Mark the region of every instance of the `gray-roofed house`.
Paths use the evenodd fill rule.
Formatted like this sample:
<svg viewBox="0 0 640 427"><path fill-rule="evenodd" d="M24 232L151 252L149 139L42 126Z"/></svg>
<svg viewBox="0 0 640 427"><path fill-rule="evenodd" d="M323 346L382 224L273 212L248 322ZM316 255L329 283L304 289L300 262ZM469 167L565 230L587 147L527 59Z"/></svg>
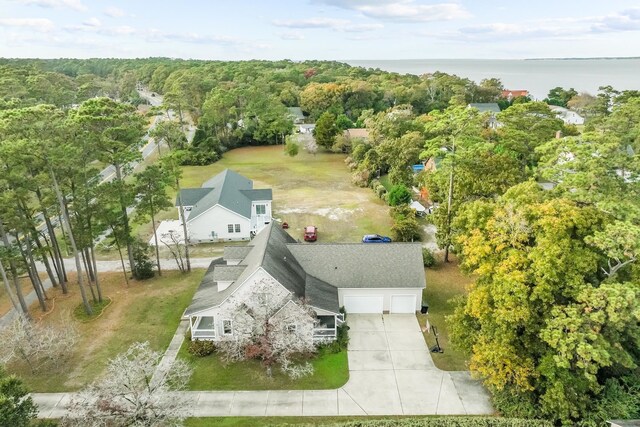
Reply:
<svg viewBox="0 0 640 427"><path fill-rule="evenodd" d="M500 106L496 103L472 103L467 106L470 108L476 108L481 113L489 113L489 118L487 122L487 127L492 129L496 129L502 125L496 120L496 114L500 113Z"/></svg>
<svg viewBox="0 0 640 427"><path fill-rule="evenodd" d="M202 184L202 188L190 188L182 189L180 193L184 210L184 215L180 215L180 219L186 218L190 244L191 243L242 240L248 240L271 222L271 211L272 189L253 189L253 181L231 170L227 169ZM178 197L175 206L180 210Z"/></svg>
<svg viewBox="0 0 640 427"><path fill-rule="evenodd" d="M299 124L304 123L305 117L301 108L299 107L289 107L287 108L288 112L288 117L292 120L294 124Z"/></svg>
<svg viewBox="0 0 640 427"><path fill-rule="evenodd" d="M348 313L415 313L420 308L425 281L421 245L417 243L393 243L381 245L361 244L300 244L279 227L269 224L245 247L225 247L223 258L215 260L210 266L184 315L190 322L192 339L221 340L233 338L234 317L244 316L266 286L270 295L281 295L281 307L274 307L273 316L282 313L282 307L297 304L303 299L316 316L309 321L314 325L310 330L308 339L316 341L335 340L338 326L343 320L339 307L344 307Z"/></svg>

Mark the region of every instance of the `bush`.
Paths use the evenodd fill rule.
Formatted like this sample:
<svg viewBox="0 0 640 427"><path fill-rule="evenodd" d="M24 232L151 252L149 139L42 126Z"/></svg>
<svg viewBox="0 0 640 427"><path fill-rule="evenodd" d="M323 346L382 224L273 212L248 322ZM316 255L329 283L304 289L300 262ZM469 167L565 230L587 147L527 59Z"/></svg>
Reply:
<svg viewBox="0 0 640 427"><path fill-rule="evenodd" d="M430 268L431 267L435 266L436 262L435 255L434 257L433 251L427 248L423 248L422 251L423 263L424 267Z"/></svg>
<svg viewBox="0 0 640 427"><path fill-rule="evenodd" d="M403 204L407 204L411 202L411 193L407 187L403 184L399 184L393 186L389 192L388 198L389 202L389 205L394 206L402 205Z"/></svg>
<svg viewBox="0 0 640 427"><path fill-rule="evenodd" d="M382 199L384 199L387 192L386 188L382 185L380 183L375 189L375 191L378 197Z"/></svg>
<svg viewBox="0 0 640 427"><path fill-rule="evenodd" d="M151 278L155 275L153 269L154 265L150 257L150 248L148 244L138 239L134 242L133 249L133 258L134 264L132 267L132 275L137 280L143 280Z"/></svg>
<svg viewBox="0 0 640 427"><path fill-rule="evenodd" d="M198 357L203 357L211 355L215 352L215 345L213 341L197 340L189 342L188 351L191 355Z"/></svg>

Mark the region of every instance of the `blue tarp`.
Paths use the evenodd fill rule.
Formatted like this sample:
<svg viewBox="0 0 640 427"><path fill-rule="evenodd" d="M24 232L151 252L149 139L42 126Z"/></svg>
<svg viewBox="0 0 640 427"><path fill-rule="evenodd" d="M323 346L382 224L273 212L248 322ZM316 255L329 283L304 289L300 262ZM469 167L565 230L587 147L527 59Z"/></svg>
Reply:
<svg viewBox="0 0 640 427"><path fill-rule="evenodd" d="M424 165L422 164L417 164L412 166L413 172L416 173L420 172L424 170Z"/></svg>

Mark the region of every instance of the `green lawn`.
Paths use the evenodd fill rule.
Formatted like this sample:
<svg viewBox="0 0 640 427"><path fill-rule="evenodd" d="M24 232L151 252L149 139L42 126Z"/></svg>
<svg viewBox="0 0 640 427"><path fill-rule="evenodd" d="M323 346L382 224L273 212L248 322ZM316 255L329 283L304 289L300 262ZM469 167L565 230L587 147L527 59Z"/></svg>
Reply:
<svg viewBox="0 0 640 427"><path fill-rule="evenodd" d="M290 226L289 232L293 237L301 240L303 227L307 225L316 225L319 230L319 242L358 242L364 234L376 233L388 235L392 224L386 205L369 188L359 188L351 183L351 174L344 162L346 155L329 153L308 154L304 149L294 158L284 155L283 146L269 146L245 147L226 152L220 161L206 166L188 166L183 168L182 188L199 187L207 180L227 168L231 169L253 180L255 188L273 188L273 213L276 218L288 222ZM145 240L151 237L151 226L150 222L136 226L134 231ZM177 219L177 210L173 208L159 214L157 219ZM170 192L170 196L173 201L176 192Z"/></svg>
<svg viewBox="0 0 640 427"><path fill-rule="evenodd" d="M273 377L267 377L265 369L258 361L252 360L229 364L225 365L216 354L205 357L197 357L190 355L187 351L187 342L185 341L178 356L188 362L193 367L193 373L188 388L192 390L288 390L311 389L334 389L343 386L349 378L347 354L346 350L333 354L321 352L313 360L314 374L297 380L292 380L278 369L273 369Z"/></svg>
<svg viewBox="0 0 640 427"><path fill-rule="evenodd" d="M364 421L386 419L393 419L410 418L407 416L361 416L309 417L304 417L221 417L191 418L186 420L185 427L207 427L214 426L229 427L252 426L296 425L325 425L335 423L340 423L358 421Z"/></svg>
<svg viewBox="0 0 640 427"><path fill-rule="evenodd" d="M449 263L440 263L434 268L425 269L427 284L422 296L429 306L429 315L417 315L421 327L425 325L427 316L431 325L436 325L440 346L444 349L444 353L431 353L434 363L438 368L449 371L468 370L465 355L450 344L447 325L445 321L445 316L452 314L454 309L454 305L451 300L455 296L465 294L472 279L461 272L456 261ZM425 335L426 342L430 348L435 345L434 334L431 332Z"/></svg>
<svg viewBox="0 0 640 427"><path fill-rule="evenodd" d="M172 338L179 323L182 312L189 303L204 274L204 270L196 270L187 276L176 272L167 272L161 277L138 282L133 280L127 288L120 273L101 273L103 294L112 299L112 303L106 308L100 317L88 322L75 321L74 325L79 333L79 339L68 359L61 361L53 367L44 369L40 372L32 373L25 364L15 364L8 367L9 371L20 376L30 390L38 392L56 392L77 390L95 379L104 371L107 361L128 348L132 343L140 341L149 341L153 350L164 351ZM58 322L69 317L69 313L81 302L77 286L71 285L69 296L64 296L57 291L51 291L50 296L55 298L54 311L40 321L47 322ZM35 319L42 314L34 307L32 312Z"/></svg>

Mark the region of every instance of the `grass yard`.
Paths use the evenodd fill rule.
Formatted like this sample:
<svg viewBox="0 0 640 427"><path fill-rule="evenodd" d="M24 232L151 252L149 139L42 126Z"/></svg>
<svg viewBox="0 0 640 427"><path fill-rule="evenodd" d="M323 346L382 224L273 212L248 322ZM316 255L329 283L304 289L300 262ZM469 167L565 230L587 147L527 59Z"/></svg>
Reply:
<svg viewBox="0 0 640 427"><path fill-rule="evenodd" d="M133 343L139 341L149 341L153 349L163 351L168 345L180 321L181 314L190 301L204 274L204 270L196 270L188 275L183 275L178 272L167 272L160 278L155 278L144 281L131 281L127 288L121 273L101 273L103 295L112 299L112 303L106 308L101 316L85 323L73 319L72 311L82 302L76 285L71 285L69 295L63 295L57 290L50 291L49 295L54 298L52 311L44 315L35 304L31 310L33 317L43 322L60 322L71 318L80 335L79 340L69 357L54 368L45 368L34 374L23 364L15 364L8 367L9 371L20 376L30 390L38 392L55 392L76 390L91 382L102 373L108 360L126 349Z"/></svg>
<svg viewBox="0 0 640 427"><path fill-rule="evenodd" d="M326 354L321 351L312 362L314 369L313 375L296 380L292 380L278 369L274 367L271 378L266 375L265 368L256 360L245 361L225 365L216 354L205 357L195 357L188 353L187 348L188 344L186 340L177 356L187 361L194 370L188 388L192 390L288 390L311 389L334 389L343 386L349 378L348 368L347 351L345 350L335 354Z"/></svg>
<svg viewBox="0 0 640 427"><path fill-rule="evenodd" d="M351 174L344 162L346 155L327 153L310 154L303 149L295 158L284 155L283 146L270 146L245 147L226 152L221 160L213 164L205 166L188 166L183 168L184 174L181 184L183 188L200 187L202 183L227 168L231 169L253 180L255 188L273 188L273 213L275 217L289 223L290 233L294 238L302 240L302 228L307 225L316 225L319 229L319 242L358 242L364 234L376 233L388 235L392 224L386 204L377 198L370 189L357 187L351 183ZM137 232L145 239L149 239L151 235L151 227L150 223L136 227ZM173 208L159 215L159 219L177 219L177 210ZM171 192L171 199L175 198L175 192Z"/></svg>
<svg viewBox="0 0 640 427"><path fill-rule="evenodd" d="M187 419L185 423L185 427L235 427L248 426L305 425L330 425L334 423L339 423L360 421L364 423L365 421L386 419L393 420L405 418L435 418L435 416L418 417L414 416L381 416L347 416L323 417L319 416L303 417L223 417L191 418Z"/></svg>
<svg viewBox="0 0 640 427"><path fill-rule="evenodd" d="M427 286L423 293L423 297L429 306L429 315L418 314L418 320L421 326L425 325L427 316L431 325L435 325L439 334L438 338L440 346L444 349L444 353L431 353L435 365L439 368L447 371L468 370L466 363L466 356L450 344L448 329L445 320L445 316L452 314L454 309L451 299L456 296L467 293L467 288L471 283L473 279L462 274L455 259L452 263L440 263L434 268L425 269ZM425 339L430 349L435 344L434 334L431 332L425 335Z"/></svg>

